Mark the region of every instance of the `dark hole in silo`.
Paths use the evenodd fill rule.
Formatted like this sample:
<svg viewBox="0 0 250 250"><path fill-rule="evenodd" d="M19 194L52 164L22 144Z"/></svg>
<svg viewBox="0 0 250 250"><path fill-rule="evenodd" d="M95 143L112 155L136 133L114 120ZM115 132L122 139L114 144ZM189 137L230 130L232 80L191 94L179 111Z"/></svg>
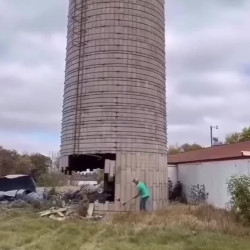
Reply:
<svg viewBox="0 0 250 250"><path fill-rule="evenodd" d="M74 171L77 172L81 172L86 171L88 170L93 171L97 169L101 169L104 170L105 166L105 161L107 160L116 161L116 154L90 154L86 155L70 155L69 158L69 166L66 171L70 174ZM103 179L104 183L104 190L106 198L106 201L114 202L115 198L115 175L111 180L108 173L104 173Z"/></svg>

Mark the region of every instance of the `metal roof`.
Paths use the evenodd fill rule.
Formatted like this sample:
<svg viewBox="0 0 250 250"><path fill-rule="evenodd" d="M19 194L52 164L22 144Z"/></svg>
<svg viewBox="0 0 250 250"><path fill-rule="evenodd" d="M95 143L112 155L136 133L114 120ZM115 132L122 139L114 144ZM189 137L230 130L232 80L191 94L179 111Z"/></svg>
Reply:
<svg viewBox="0 0 250 250"><path fill-rule="evenodd" d="M168 164L187 163L196 162L209 161L226 160L233 159L246 158L250 158L250 154L245 153L250 151L250 141L246 141L246 142L235 143L216 146L211 147L197 150L188 152L171 155L168 158Z"/></svg>

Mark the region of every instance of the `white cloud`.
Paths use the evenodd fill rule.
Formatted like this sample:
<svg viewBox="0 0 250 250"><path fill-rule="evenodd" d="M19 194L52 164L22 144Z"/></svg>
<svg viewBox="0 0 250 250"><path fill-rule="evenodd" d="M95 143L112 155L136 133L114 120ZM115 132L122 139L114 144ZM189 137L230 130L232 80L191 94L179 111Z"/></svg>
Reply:
<svg viewBox="0 0 250 250"><path fill-rule="evenodd" d="M250 83L249 72L250 51L248 48L250 41L250 33L247 31L250 20L249 12L250 8L248 1L237 1L237 5L232 1L202 1L192 0L187 2L179 1L172 1L168 3L167 32L167 40L169 37L169 45L167 41L167 77L168 91L168 125L169 142L173 144L176 142L182 143L195 141L205 145L209 145L209 126L219 124L221 129L217 133L222 141L226 133L243 129L242 127L250 125L250 115L245 108L250 105Z"/></svg>
<svg viewBox="0 0 250 250"><path fill-rule="evenodd" d="M1 1L0 6L1 11L0 22L1 35L0 38L0 83L1 87L0 96L0 144L9 148L15 148L20 151L39 151L47 153L51 150L58 150L60 142L61 116L64 78L65 53L66 43L67 11L68 1L64 0L42 1L24 0L22 1L16 0L10 1Z"/></svg>
<svg viewBox="0 0 250 250"><path fill-rule="evenodd" d="M167 19L166 23L167 63L168 132L170 144L192 142L209 145L209 126L219 124L220 130L215 132L222 140L228 132L240 130L242 127L250 125L250 113L247 109L250 105L250 52L249 48L250 40L249 26L250 20L250 3L246 0L231 1L227 0L213 0L209 1L191 0L187 1L176 0L166 2ZM37 151L46 152L59 149L64 73L68 0L43 1L25 0L0 1L1 14L0 19L1 34L0 39L0 83L1 87L0 96L0 145L24 151Z"/></svg>

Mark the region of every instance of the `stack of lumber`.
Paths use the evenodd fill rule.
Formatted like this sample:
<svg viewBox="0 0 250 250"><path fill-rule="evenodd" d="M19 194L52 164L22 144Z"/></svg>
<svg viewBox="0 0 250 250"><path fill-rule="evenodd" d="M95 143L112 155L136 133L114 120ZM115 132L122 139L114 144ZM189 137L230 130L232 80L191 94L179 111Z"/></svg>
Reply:
<svg viewBox="0 0 250 250"><path fill-rule="evenodd" d="M83 217L78 215L76 210L71 207L59 208L55 208L53 207L49 209L38 213L42 217L47 217L54 220L59 221L63 221L71 217L79 217L83 218ZM85 218L88 219L95 219L95 216L93 216L95 205L92 203L90 203L88 207L87 213Z"/></svg>
<svg viewBox="0 0 250 250"><path fill-rule="evenodd" d="M44 210L46 211L39 212L39 215L42 217L49 217L51 219L59 221L64 221L67 217L73 213L73 210L72 210L68 208L55 208L53 207L48 210Z"/></svg>

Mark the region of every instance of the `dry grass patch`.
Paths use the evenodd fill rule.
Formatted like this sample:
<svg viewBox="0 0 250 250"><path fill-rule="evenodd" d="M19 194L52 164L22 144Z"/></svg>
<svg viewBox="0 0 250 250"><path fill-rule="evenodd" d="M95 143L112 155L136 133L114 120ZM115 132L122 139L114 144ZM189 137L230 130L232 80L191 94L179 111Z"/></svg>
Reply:
<svg viewBox="0 0 250 250"><path fill-rule="evenodd" d="M163 210L154 213L138 214L133 213L128 215L129 214L123 214L115 215L112 220L112 223L117 224L121 223L134 225L139 228L142 228L150 226L155 226L159 228L185 228L196 231L202 231L217 232L221 233L234 235L239 236L250 236L250 228L244 226L238 222L235 215L231 212L224 210L220 209L216 209L212 206L205 205L199 206L195 206L178 205L174 206L171 206Z"/></svg>
<svg viewBox="0 0 250 250"><path fill-rule="evenodd" d="M242 227L236 222L231 214L221 210L216 210L211 207L200 207L179 206L149 214L135 214L117 215L101 222L89 222L82 220L74 220L61 222L57 222L46 218L40 218L32 208L24 210L0 210L0 250L52 250L56 249L65 250L130 250L134 249L139 250L249 250L250 243L249 228Z"/></svg>

